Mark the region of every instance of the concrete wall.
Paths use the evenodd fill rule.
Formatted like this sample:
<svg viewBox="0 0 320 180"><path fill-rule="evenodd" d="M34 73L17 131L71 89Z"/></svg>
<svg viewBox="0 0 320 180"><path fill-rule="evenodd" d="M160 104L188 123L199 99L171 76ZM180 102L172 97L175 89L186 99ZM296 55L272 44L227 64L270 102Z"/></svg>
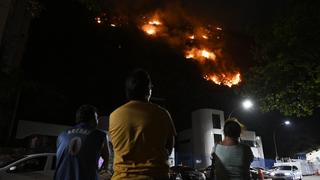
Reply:
<svg viewBox="0 0 320 180"><path fill-rule="evenodd" d="M223 127L224 125L224 115L223 111L216 110L212 109L200 109L193 112L192 113L192 127L193 157L195 162L194 165L195 168L203 168L208 166L211 164L211 160L210 160L212 149L214 145L214 134L218 134L222 135L222 130L220 129L214 129L213 126L212 116L217 114L220 118L220 126Z"/></svg>
<svg viewBox="0 0 320 180"><path fill-rule="evenodd" d="M178 164L182 161L180 158L186 159L188 158L192 160L186 165L192 166L199 169L204 168L211 165L211 154L217 140L214 139L214 135L221 135L222 140L224 138L223 134L224 118L224 112L219 110L209 109L200 109L192 112L192 128L188 130L183 131L178 134L177 143L179 148L177 150L177 160ZM256 136L255 131L244 131L241 135L241 139L248 141L252 144L251 150L252 149L256 161L254 165L261 167L264 167L264 156L261 137ZM213 128L213 116L220 119L220 128Z"/></svg>

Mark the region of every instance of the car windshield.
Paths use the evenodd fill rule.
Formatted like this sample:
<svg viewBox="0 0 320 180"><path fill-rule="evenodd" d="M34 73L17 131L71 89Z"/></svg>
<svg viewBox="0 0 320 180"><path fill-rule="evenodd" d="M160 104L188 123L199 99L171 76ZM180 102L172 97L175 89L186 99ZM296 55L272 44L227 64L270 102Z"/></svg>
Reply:
<svg viewBox="0 0 320 180"><path fill-rule="evenodd" d="M25 157L27 156L14 156L6 155L8 156L4 156L0 157L0 168L4 167L16 161Z"/></svg>
<svg viewBox="0 0 320 180"><path fill-rule="evenodd" d="M276 167L278 170L292 170L292 167L290 166L280 166Z"/></svg>

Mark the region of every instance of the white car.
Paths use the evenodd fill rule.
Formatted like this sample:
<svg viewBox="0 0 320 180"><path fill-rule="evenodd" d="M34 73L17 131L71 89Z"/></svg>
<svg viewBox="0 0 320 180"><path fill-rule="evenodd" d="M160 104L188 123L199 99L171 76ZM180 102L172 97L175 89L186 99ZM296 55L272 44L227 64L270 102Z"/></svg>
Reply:
<svg viewBox="0 0 320 180"><path fill-rule="evenodd" d="M282 165L280 166L276 166L274 170L270 173L270 177L274 180L278 179L291 180L302 180L302 174L301 170L299 170L296 166L286 165Z"/></svg>
<svg viewBox="0 0 320 180"><path fill-rule="evenodd" d="M55 164L56 158L55 153L38 153L40 154L35 154L27 155L19 157L13 159L1 160L0 163L0 180L52 180L54 175Z"/></svg>

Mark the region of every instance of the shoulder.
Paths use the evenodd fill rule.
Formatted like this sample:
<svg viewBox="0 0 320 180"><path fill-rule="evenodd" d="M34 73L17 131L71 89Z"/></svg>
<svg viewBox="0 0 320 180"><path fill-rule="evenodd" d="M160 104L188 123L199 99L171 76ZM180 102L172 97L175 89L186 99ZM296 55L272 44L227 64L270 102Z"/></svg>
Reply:
<svg viewBox="0 0 320 180"><path fill-rule="evenodd" d="M120 112L124 109L126 108L126 105L127 107L129 103L129 102L122 105L117 108L112 112L111 112L110 116L116 114Z"/></svg>
<svg viewBox="0 0 320 180"><path fill-rule="evenodd" d="M150 106L154 109L158 111L164 115L166 116L170 116L170 112L169 114L168 110L161 106L157 104L153 103L149 103Z"/></svg>

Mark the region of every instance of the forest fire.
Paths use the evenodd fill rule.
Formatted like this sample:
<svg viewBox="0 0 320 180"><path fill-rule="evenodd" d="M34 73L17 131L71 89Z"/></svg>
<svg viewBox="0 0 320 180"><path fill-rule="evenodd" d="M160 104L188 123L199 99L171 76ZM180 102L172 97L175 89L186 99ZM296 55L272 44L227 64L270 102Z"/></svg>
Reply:
<svg viewBox="0 0 320 180"><path fill-rule="evenodd" d="M240 73L238 72L234 74L225 74L223 73L219 75L214 75L216 74L210 75L205 75L204 77L205 79L213 82L220 85L221 84L231 87L234 85L235 85L242 81L241 80Z"/></svg>
<svg viewBox="0 0 320 180"><path fill-rule="evenodd" d="M159 19L158 15L157 14L153 16L149 21L145 22L144 23L141 28L147 35L155 35L159 32L162 25L162 23Z"/></svg>
<svg viewBox="0 0 320 180"><path fill-rule="evenodd" d="M144 30L148 35L152 35L156 34L157 30L155 26L147 24L148 25L143 25L142 28L143 32Z"/></svg>
<svg viewBox="0 0 320 180"><path fill-rule="evenodd" d="M186 51L185 56L188 59L192 58L193 59L200 62L202 61L202 62L206 60L212 60L212 61L216 60L216 55L212 52L206 49L191 48L193 49Z"/></svg>
<svg viewBox="0 0 320 180"><path fill-rule="evenodd" d="M237 84L241 81L241 76L238 70L232 64L226 57L224 50L223 32L221 27L216 26L216 27L209 24L202 24L201 21L186 17L184 13L178 15L170 13L173 11L163 11L157 10L153 13L147 14L142 14L134 20L138 28L142 30L146 35L160 38L174 48L181 51L186 59L191 59L196 62L202 73L203 78L219 85L225 85L230 87ZM128 18L121 17L121 18L113 17L109 23L112 28L117 26L114 22L118 22L117 27L123 24L125 24L123 20ZM107 18L102 18L98 17L94 20L99 24Z"/></svg>
<svg viewBox="0 0 320 180"><path fill-rule="evenodd" d="M96 17L95 19L98 24L101 24L102 22L102 21L100 17Z"/></svg>

